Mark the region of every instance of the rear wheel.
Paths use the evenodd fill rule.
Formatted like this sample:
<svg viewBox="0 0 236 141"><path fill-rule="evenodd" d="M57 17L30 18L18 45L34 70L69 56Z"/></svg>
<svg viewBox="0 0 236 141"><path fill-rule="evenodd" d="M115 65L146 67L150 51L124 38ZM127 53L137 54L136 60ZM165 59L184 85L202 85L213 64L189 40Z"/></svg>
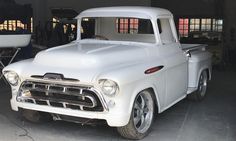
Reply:
<svg viewBox="0 0 236 141"><path fill-rule="evenodd" d="M203 100L206 95L207 88L208 84L208 80L207 71L203 71L200 76L199 80L198 87L197 91L196 91L193 93L189 95L188 96L188 97L190 100L199 101Z"/></svg>
<svg viewBox="0 0 236 141"><path fill-rule="evenodd" d="M150 91L145 90L145 91L140 92L136 97L134 102L131 116L129 122L126 126L120 127L117 128L118 131L120 135L126 138L131 139L141 139L145 137L149 132L153 122L154 112L154 102L152 94Z"/></svg>

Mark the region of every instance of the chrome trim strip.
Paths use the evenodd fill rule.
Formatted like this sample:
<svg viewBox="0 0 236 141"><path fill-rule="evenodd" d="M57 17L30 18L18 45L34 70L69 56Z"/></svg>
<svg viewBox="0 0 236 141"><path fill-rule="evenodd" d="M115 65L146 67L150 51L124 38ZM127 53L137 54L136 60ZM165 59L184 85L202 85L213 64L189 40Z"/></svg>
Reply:
<svg viewBox="0 0 236 141"><path fill-rule="evenodd" d="M37 79L28 79L24 81L29 81L41 83L49 83L63 85L68 85L72 86L70 85L77 87L75 86L86 87L92 87L94 86L89 83L79 82L74 83L76 82L72 81L60 80L44 79L39 79L35 78Z"/></svg>

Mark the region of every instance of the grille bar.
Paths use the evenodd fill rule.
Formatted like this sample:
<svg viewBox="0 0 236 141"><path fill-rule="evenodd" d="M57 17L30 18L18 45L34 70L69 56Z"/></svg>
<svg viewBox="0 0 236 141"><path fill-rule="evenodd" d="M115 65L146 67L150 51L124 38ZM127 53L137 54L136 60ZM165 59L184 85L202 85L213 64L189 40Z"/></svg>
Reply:
<svg viewBox="0 0 236 141"><path fill-rule="evenodd" d="M78 110L95 111L102 111L105 109L104 108L96 93L90 88L92 87L76 86L70 86L59 84L54 84L29 81L24 81L21 86L20 91L17 97L17 101L21 102L30 103L41 105L45 105L54 107L67 108Z"/></svg>
<svg viewBox="0 0 236 141"><path fill-rule="evenodd" d="M52 102L63 103L67 104L70 103L72 105L82 106L85 107L93 108L97 105L94 105L94 103L89 103L78 101L74 101L59 99L52 98L50 97L47 98L34 96L32 97L22 97L22 99L32 99L41 101ZM34 103L36 103L35 101Z"/></svg>

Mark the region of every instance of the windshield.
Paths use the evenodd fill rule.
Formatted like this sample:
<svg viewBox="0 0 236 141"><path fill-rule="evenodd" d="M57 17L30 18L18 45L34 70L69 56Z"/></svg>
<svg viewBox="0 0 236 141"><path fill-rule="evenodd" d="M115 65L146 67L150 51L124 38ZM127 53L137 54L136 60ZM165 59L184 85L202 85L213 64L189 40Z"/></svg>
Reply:
<svg viewBox="0 0 236 141"><path fill-rule="evenodd" d="M155 37L153 30L153 26L152 25L151 20L147 19L134 18L120 17L98 17L94 18L88 17L90 18L83 18L81 24L81 39L92 39L101 40L122 41L140 42L149 43L154 43L156 42Z"/></svg>

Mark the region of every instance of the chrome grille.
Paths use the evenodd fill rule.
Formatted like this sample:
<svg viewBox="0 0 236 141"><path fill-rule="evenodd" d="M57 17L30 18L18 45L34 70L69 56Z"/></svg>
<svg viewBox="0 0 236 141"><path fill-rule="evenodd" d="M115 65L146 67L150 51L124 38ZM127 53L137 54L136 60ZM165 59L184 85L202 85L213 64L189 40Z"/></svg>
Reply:
<svg viewBox="0 0 236 141"><path fill-rule="evenodd" d="M55 84L40 82L26 81L21 84L19 93L17 97L17 101L20 102L31 103L39 105L45 105L54 107L67 108L76 110L91 111L103 111L104 109L100 100L98 96L95 91L92 90L91 86L86 87L84 86L72 86L60 84Z"/></svg>

